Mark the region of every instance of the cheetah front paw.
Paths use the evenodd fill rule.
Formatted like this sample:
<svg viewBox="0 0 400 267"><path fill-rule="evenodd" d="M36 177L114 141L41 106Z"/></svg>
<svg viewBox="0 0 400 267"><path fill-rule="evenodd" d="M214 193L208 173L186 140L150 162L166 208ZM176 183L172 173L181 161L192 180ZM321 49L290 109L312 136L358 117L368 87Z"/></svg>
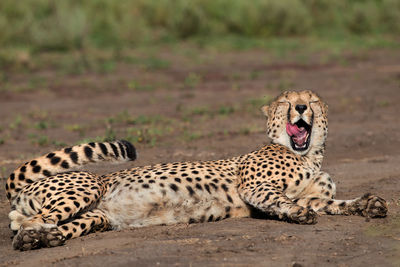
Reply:
<svg viewBox="0 0 400 267"><path fill-rule="evenodd" d="M301 207L298 207L297 211L289 214L288 215L289 220L296 223L303 224L315 224L317 221L317 216L318 216L316 212L310 209L305 208Z"/></svg>
<svg viewBox="0 0 400 267"><path fill-rule="evenodd" d="M374 195L369 194L365 194L361 199L365 202L365 208L361 211L361 215L365 217L374 218L384 217L387 215L388 207L386 202L384 199Z"/></svg>
<svg viewBox="0 0 400 267"><path fill-rule="evenodd" d="M25 228L21 227L21 228L13 239L12 245L14 249L23 251L41 248L44 247L53 247L63 245L65 242L65 238L55 225L53 226L46 225L45 227L42 227L38 230L31 228Z"/></svg>

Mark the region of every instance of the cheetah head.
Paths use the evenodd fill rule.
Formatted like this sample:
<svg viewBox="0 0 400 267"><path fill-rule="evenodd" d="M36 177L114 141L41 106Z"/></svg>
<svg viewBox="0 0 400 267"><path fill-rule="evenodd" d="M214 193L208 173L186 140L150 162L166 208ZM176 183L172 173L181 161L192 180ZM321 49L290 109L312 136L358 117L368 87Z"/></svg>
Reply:
<svg viewBox="0 0 400 267"><path fill-rule="evenodd" d="M262 111L267 117L267 132L273 143L277 143L286 146L295 153L302 155L306 155L312 147L324 146L327 135L327 105L314 93L308 90L299 92L289 91L283 93L279 96L268 106L262 107Z"/></svg>

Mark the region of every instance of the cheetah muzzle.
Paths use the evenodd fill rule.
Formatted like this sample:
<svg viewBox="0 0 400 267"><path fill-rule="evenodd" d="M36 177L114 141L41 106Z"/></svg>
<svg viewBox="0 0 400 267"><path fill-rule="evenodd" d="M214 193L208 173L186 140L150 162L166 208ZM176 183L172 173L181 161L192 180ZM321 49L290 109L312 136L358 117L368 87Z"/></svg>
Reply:
<svg viewBox="0 0 400 267"><path fill-rule="evenodd" d="M303 119L299 119L295 124L291 124L289 121L286 125L286 131L289 136L290 136L291 146L293 150L298 151L303 151L308 149L310 142L311 133L312 129L312 125L306 123Z"/></svg>
<svg viewBox="0 0 400 267"><path fill-rule="evenodd" d="M289 92L283 93L262 110L267 119L267 134L271 140L270 144L250 153L222 160L166 163L132 168L104 175L99 175L85 171L76 171L86 164L108 161L115 162L134 161L137 157L135 147L124 139L111 142L93 142L65 148L34 159L21 165L9 177L6 183L6 193L11 206L9 217L11 230L16 233L13 239L13 248L20 250L27 250L64 245L66 240L94 232L145 226L218 221L226 218L254 216L254 210L268 218L276 218L299 224L315 224L319 215L360 215L370 218L387 216L387 205L385 200L375 195L365 194L361 197L348 200L335 200L336 186L329 174L321 170L328 130L327 105L312 91Z"/></svg>

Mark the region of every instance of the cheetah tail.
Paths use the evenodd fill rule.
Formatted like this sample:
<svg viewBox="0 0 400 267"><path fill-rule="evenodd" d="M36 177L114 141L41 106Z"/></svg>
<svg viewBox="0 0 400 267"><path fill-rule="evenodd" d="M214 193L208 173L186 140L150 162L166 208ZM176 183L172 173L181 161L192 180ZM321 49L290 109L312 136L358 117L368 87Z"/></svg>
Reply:
<svg viewBox="0 0 400 267"><path fill-rule="evenodd" d="M22 188L38 180L64 172L78 169L82 166L89 163L94 163L104 161L123 162L135 160L137 156L135 147L130 142L123 140L119 140L111 142L93 142L65 148L42 156L25 163L15 170L9 177L6 184L7 199L12 200Z"/></svg>

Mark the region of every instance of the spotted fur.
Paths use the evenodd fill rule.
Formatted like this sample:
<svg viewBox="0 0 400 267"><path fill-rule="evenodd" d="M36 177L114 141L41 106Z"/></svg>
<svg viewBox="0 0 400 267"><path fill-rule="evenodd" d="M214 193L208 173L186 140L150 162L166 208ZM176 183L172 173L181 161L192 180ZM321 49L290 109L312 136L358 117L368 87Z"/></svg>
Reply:
<svg viewBox="0 0 400 267"><path fill-rule="evenodd" d="M68 239L84 235L91 232L153 225L215 221L231 217L249 217L256 211L300 224L316 224L317 214L338 214L349 215L356 214L369 217L384 217L387 212L386 202L382 198L369 194L350 200L335 200L336 187L330 176L321 170L323 156L328 129L327 120L327 106L312 91L284 92L271 105L261 108L267 117L267 133L273 143L247 154L223 160L196 162L179 162L132 168L101 176L76 169L87 163L105 161L127 161L136 159L135 149L128 141L120 141L101 143L92 143L76 146L53 152L24 164L11 174L6 185L7 196L11 203L10 226L16 233L12 244L15 249L25 250L62 245ZM308 129L307 143L301 147L295 146L286 129L288 124L293 125L301 122Z"/></svg>

